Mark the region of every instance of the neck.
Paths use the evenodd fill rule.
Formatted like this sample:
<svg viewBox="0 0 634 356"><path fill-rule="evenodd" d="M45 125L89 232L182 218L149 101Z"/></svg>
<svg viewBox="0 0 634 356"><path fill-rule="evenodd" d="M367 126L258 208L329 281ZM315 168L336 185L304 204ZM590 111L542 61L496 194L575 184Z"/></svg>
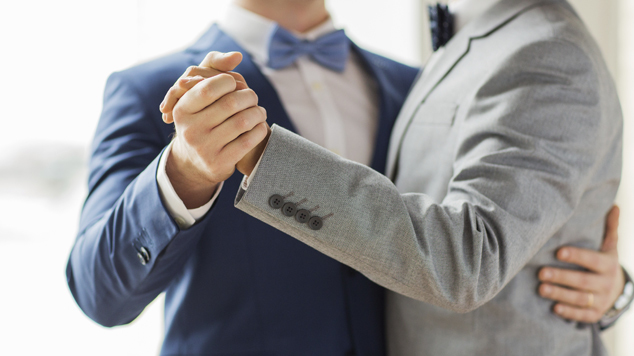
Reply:
<svg viewBox="0 0 634 356"><path fill-rule="evenodd" d="M326 9L324 0L234 0L235 4L243 8L274 21L278 23L281 27L301 33L306 32L319 25L328 19L329 15Z"/></svg>

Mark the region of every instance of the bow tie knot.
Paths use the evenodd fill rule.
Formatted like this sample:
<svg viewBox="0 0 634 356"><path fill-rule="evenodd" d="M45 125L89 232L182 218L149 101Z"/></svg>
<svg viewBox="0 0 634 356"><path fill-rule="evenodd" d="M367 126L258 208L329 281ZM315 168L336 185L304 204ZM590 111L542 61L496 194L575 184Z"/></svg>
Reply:
<svg viewBox="0 0 634 356"><path fill-rule="evenodd" d="M299 57L306 55L313 60L323 66L332 70L339 72L343 71L349 55L350 46L350 42L343 30L335 31L318 38L314 41L302 40L296 38L293 34L277 25L269 41L269 54L268 67L275 69L281 69L290 65L296 61Z"/></svg>

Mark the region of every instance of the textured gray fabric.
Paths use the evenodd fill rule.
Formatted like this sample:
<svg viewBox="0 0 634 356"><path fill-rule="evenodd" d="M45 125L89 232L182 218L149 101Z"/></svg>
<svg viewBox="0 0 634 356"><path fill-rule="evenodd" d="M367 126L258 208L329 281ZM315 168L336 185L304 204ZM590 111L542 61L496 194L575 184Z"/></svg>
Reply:
<svg viewBox="0 0 634 356"><path fill-rule="evenodd" d="M387 310L389 355L605 355L596 328L563 321L551 312L552 303L536 295L538 266L559 264L553 254L562 243L598 249L603 235L604 218L615 197L621 173L622 117L615 88L595 43L568 4L562 1L503 0L452 38L436 67L415 85L394 127L388 164L391 180L365 166L348 161L279 127L274 127L267 149L247 191L239 191L235 206L355 269L389 289ZM268 200L273 193L288 196L287 201L301 202L300 208L314 209L313 214L327 217L317 232L269 207Z"/></svg>

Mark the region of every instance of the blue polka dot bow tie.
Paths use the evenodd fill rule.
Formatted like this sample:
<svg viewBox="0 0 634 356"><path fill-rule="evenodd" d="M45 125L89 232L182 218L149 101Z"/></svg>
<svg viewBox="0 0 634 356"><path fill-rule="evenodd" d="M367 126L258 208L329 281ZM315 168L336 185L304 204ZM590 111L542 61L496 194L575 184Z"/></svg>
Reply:
<svg viewBox="0 0 634 356"><path fill-rule="evenodd" d="M292 64L300 57L306 55L313 60L326 68L339 72L343 71L349 55L350 47L350 42L343 29L335 31L318 38L314 41L302 40L296 38L293 34L277 25L269 41L269 53L268 67L275 69L282 69Z"/></svg>
<svg viewBox="0 0 634 356"><path fill-rule="evenodd" d="M454 25L454 20L453 16L450 12L447 5L439 4L434 5L429 5L428 8L430 23L431 37L433 50L435 51L439 48L444 46L450 40L453 35Z"/></svg>

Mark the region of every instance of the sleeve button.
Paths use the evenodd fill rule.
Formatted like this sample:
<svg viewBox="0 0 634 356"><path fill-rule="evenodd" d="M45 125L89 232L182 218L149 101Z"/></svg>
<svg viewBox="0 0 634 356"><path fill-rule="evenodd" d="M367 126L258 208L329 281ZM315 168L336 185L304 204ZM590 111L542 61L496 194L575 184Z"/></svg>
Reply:
<svg viewBox="0 0 634 356"><path fill-rule="evenodd" d="M316 216L314 216L308 220L308 225L312 230L320 230L323 225L323 221L320 217Z"/></svg>
<svg viewBox="0 0 634 356"><path fill-rule="evenodd" d="M149 253L145 247L140 247L138 251L137 255L141 264L144 265L145 265L150 261L150 257Z"/></svg>
<svg viewBox="0 0 634 356"><path fill-rule="evenodd" d="M296 221L303 224L304 223L308 222L310 218L310 211L309 211L305 209L299 209L295 215L295 217Z"/></svg>
<svg viewBox="0 0 634 356"><path fill-rule="evenodd" d="M289 203L285 203L282 207L282 212L284 215L289 217L295 215L297 209L295 204L291 202L287 202Z"/></svg>
<svg viewBox="0 0 634 356"><path fill-rule="evenodd" d="M274 195L272 195L269 199L269 204L272 208L277 209L281 208L283 204L284 200L285 199L281 196L276 194Z"/></svg>

